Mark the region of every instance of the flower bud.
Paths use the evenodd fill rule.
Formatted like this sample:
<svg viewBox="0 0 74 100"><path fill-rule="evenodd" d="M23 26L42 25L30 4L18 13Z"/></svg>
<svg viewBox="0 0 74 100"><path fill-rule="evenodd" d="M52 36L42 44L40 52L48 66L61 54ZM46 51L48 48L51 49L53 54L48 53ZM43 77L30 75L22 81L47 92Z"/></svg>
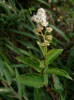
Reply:
<svg viewBox="0 0 74 100"><path fill-rule="evenodd" d="M53 35L47 35L47 39L50 41L51 41L53 37L51 36Z"/></svg>
<svg viewBox="0 0 74 100"><path fill-rule="evenodd" d="M46 30L46 32L50 33L54 30L50 27L47 27Z"/></svg>

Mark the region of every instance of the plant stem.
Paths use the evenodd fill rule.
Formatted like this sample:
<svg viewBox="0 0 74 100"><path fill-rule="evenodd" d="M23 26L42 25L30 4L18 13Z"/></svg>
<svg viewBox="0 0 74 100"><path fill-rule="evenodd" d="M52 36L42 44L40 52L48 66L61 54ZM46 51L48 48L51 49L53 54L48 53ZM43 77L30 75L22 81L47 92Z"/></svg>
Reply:
<svg viewBox="0 0 74 100"><path fill-rule="evenodd" d="M47 46L45 46L45 55L44 62L44 66L46 66L46 62L47 54Z"/></svg>
<svg viewBox="0 0 74 100"><path fill-rule="evenodd" d="M47 93L48 91L51 96L53 100L56 100L54 94L51 90L50 87L46 87Z"/></svg>
<svg viewBox="0 0 74 100"><path fill-rule="evenodd" d="M24 94L23 96L25 100L29 100L25 93Z"/></svg>
<svg viewBox="0 0 74 100"><path fill-rule="evenodd" d="M46 66L46 62L47 54L47 45L45 45L45 57L44 62L44 66ZM46 36L47 35L45 31L45 36L44 40L45 42Z"/></svg>

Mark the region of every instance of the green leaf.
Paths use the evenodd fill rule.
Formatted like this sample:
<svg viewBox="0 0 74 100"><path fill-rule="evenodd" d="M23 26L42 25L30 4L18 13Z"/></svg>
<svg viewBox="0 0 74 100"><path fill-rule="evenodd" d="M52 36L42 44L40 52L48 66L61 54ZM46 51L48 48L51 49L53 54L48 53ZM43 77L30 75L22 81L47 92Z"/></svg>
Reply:
<svg viewBox="0 0 74 100"><path fill-rule="evenodd" d="M6 31L14 32L15 33L27 36L28 37L35 39L37 39L34 35L26 32L22 32L14 29L6 29Z"/></svg>
<svg viewBox="0 0 74 100"><path fill-rule="evenodd" d="M28 48L32 49L38 52L40 51L32 44L26 41L21 41L23 40L19 41L18 39L19 42Z"/></svg>
<svg viewBox="0 0 74 100"><path fill-rule="evenodd" d="M72 79L68 73L62 69L56 68L51 68L47 70L43 73L48 74L49 73L50 74L54 74L65 77L72 80Z"/></svg>
<svg viewBox="0 0 74 100"><path fill-rule="evenodd" d="M13 64L12 67L15 68L28 68L28 66L24 64Z"/></svg>
<svg viewBox="0 0 74 100"><path fill-rule="evenodd" d="M10 61L9 60L2 51L1 49L0 51L0 55L4 61L5 61L10 64Z"/></svg>
<svg viewBox="0 0 74 100"><path fill-rule="evenodd" d="M0 70L2 71L2 74L8 83L9 84L13 83L12 82L12 78L11 75L5 66L4 62L1 60L1 64L0 68L1 66Z"/></svg>
<svg viewBox="0 0 74 100"><path fill-rule="evenodd" d="M36 71L41 72L41 68L39 66L40 63L35 59L36 60L29 58L31 57L27 57L20 56L15 58L17 59L17 60L29 66L30 67L34 68Z"/></svg>
<svg viewBox="0 0 74 100"><path fill-rule="evenodd" d="M44 80L42 76L38 74L23 74L25 75L21 75L15 78L14 80L25 85L33 87L38 88L42 87L44 85L43 81L44 83Z"/></svg>
<svg viewBox="0 0 74 100"><path fill-rule="evenodd" d="M4 73L6 80L10 86L11 82L12 84L12 78L10 74L7 69L4 68Z"/></svg>
<svg viewBox="0 0 74 100"><path fill-rule="evenodd" d="M49 4L43 0L36 0L39 2L47 6L48 8L49 6Z"/></svg>
<svg viewBox="0 0 74 100"><path fill-rule="evenodd" d="M66 42L70 43L70 42L69 38L65 35L65 33L61 31L61 30L56 27L52 25L49 25L57 32L59 32L57 33L61 35L60 36L64 38L66 41Z"/></svg>
<svg viewBox="0 0 74 100"><path fill-rule="evenodd" d="M26 15L32 27L35 28L35 26L32 20L31 21L31 16L30 15Z"/></svg>
<svg viewBox="0 0 74 100"><path fill-rule="evenodd" d="M21 83L17 82L18 90L18 94L21 98L23 95L24 87ZM16 69L15 68L16 78L20 76L18 70Z"/></svg>
<svg viewBox="0 0 74 100"><path fill-rule="evenodd" d="M55 89L59 90L63 90L63 87L58 77L59 76L53 75L54 81L54 85Z"/></svg>
<svg viewBox="0 0 74 100"><path fill-rule="evenodd" d="M74 57L74 46L73 46L70 51L70 53L67 60L67 65L66 65L69 69L72 65L73 67Z"/></svg>
<svg viewBox="0 0 74 100"><path fill-rule="evenodd" d="M8 44L5 45L11 50L20 55L22 55L22 53L21 53L19 48L18 48L11 42L7 40Z"/></svg>
<svg viewBox="0 0 74 100"><path fill-rule="evenodd" d="M14 74L14 70L13 70L11 65L10 65L6 62L4 62L4 64L7 70L10 72L11 76L12 76L16 75Z"/></svg>
<svg viewBox="0 0 74 100"><path fill-rule="evenodd" d="M2 7L5 12L9 15L11 15L11 13L10 9L9 9L7 4L2 2L0 2L0 7Z"/></svg>
<svg viewBox="0 0 74 100"><path fill-rule="evenodd" d="M47 65L51 63L62 53L63 49L53 49L49 51L48 51L46 59L46 63Z"/></svg>
<svg viewBox="0 0 74 100"><path fill-rule="evenodd" d="M3 76L4 75L3 71L4 69L3 62L0 58L0 76Z"/></svg>
<svg viewBox="0 0 74 100"><path fill-rule="evenodd" d="M38 57L32 54L32 52L23 50L24 49L19 49L20 52L25 55L29 57L38 61L39 62L40 62L40 58L39 60Z"/></svg>

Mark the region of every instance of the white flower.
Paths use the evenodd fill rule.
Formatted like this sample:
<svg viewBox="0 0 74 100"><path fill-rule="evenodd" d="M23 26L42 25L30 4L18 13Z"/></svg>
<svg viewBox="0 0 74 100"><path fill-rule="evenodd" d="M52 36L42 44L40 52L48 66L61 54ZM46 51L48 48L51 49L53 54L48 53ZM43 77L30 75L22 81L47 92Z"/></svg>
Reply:
<svg viewBox="0 0 74 100"><path fill-rule="evenodd" d="M37 16L42 17L44 18L40 18L46 20L46 13L44 9L43 8L39 8L41 9L38 9L37 14Z"/></svg>
<svg viewBox="0 0 74 100"><path fill-rule="evenodd" d="M44 9L43 8L39 8L41 9L38 9L37 14L32 16L31 20L32 18L32 22L33 21L37 23L37 24L41 24L41 25L46 27L47 25L48 27L48 23L46 19L48 19L46 17L46 13Z"/></svg>

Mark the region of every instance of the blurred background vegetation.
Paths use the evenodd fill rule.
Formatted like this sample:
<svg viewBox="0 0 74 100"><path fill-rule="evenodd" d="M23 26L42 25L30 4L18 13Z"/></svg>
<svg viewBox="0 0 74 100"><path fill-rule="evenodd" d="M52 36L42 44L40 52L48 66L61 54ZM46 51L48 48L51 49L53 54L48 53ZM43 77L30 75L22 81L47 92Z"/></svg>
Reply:
<svg viewBox="0 0 74 100"><path fill-rule="evenodd" d="M64 50L60 57L59 57L49 66L52 67L56 67L61 68L65 70L74 78L74 0L0 0L0 100L74 100L74 81L69 80L65 78L59 77L55 75L54 74L52 78L49 74L49 84L50 88L49 90L44 88L42 88L38 89L26 86L23 85L17 82L15 83L13 80L13 78L25 73L28 73L32 71L34 72L35 71L24 64L20 63L16 60L16 57L19 55L23 55L31 52L37 56L37 57L41 57L41 53L36 43L37 38L34 33L33 30L37 26L31 21L31 17L35 12L36 14L37 9L42 7L43 8L47 11L49 25L53 28L53 39L52 44L49 49L52 48L60 48L64 49ZM53 98L54 96L55 98L55 99ZM26 50L27 52L24 51Z"/></svg>

